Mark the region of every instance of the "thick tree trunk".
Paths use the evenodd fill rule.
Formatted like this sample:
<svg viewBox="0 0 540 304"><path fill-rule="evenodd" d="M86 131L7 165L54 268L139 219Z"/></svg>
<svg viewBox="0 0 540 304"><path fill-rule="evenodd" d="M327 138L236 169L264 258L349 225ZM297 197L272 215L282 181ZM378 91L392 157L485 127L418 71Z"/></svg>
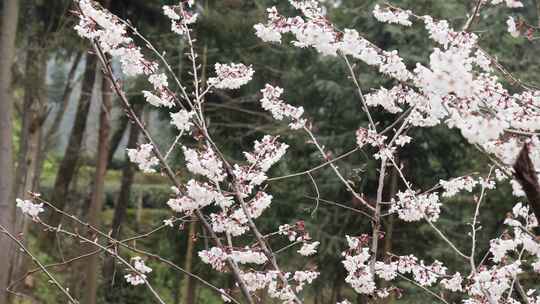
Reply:
<svg viewBox="0 0 540 304"><path fill-rule="evenodd" d="M12 116L13 100L10 89L12 78L11 69L15 52L15 39L17 28L19 5L19 0L3 0L0 39L0 151L0 225L4 226L9 231L13 231L14 219L14 203L12 199L13 181L12 121ZM6 303L7 296L6 287L8 286L10 258L12 243L5 235L0 235L0 303Z"/></svg>
<svg viewBox="0 0 540 304"><path fill-rule="evenodd" d="M105 177L107 171L109 147L110 119L112 104L112 91L110 82L104 75L102 83L102 103L100 115L100 123L98 145L98 151L94 183L94 189L92 193L91 201L88 216L88 222L92 227L100 228L100 216L103 204ZM86 283L84 303L89 304L95 304L97 301L97 296L99 259L99 255L92 255L86 262L85 267L86 277L85 275ZM85 253L95 250L95 247L90 245L85 247Z"/></svg>
<svg viewBox="0 0 540 304"><path fill-rule="evenodd" d="M97 59L95 55L86 54L86 63L79 102L73 128L72 128L66 151L58 169L51 201L58 209L63 210L65 206L69 187L75 174L77 164L81 151L83 138L86 127L87 118L91 102L96 73L96 67ZM49 225L56 226L60 224L62 217L60 213L52 213L48 221ZM54 233L48 233L42 244L46 246L54 242Z"/></svg>

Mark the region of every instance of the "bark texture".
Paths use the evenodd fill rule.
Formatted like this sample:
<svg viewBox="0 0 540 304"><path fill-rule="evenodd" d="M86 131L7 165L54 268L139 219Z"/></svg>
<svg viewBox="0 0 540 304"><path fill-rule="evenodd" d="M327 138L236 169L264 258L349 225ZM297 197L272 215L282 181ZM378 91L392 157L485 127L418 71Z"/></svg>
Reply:
<svg viewBox="0 0 540 304"><path fill-rule="evenodd" d="M12 139L12 119L13 99L10 89L12 78L11 68L13 64L15 52L15 40L17 29L19 6L19 0L2 0L2 14L1 18L2 22L0 30L0 173L0 224L12 232L14 223L14 203L12 198L13 182L13 162ZM0 234L0 277L0 303L6 303L7 295L6 288L8 284L9 276L10 255L12 243L5 235Z"/></svg>
<svg viewBox="0 0 540 304"><path fill-rule="evenodd" d="M525 144L520 152L514 165L514 174L516 179L520 184L527 197L530 206L536 217L536 218L540 219L540 186L535 168L529 155L529 147ZM539 231L535 231L537 235L540 235Z"/></svg>
<svg viewBox="0 0 540 304"><path fill-rule="evenodd" d="M87 54L86 57L85 70L82 82L81 93L77 110L73 127L71 131L67 147L63 158L57 171L51 203L61 210L65 208L68 191L75 174L77 163L81 154L83 139L86 127L87 118L91 102L96 73L96 67L97 59L95 55ZM56 226L60 224L62 217L60 213L52 213L48 222L51 226ZM54 233L48 233L45 239L45 246L54 242Z"/></svg>
<svg viewBox="0 0 540 304"><path fill-rule="evenodd" d="M111 127L110 123L110 119L112 104L112 91L110 81L104 76L102 82L102 102L100 114L100 123L98 139L98 150L95 175L94 180L94 188L92 193L87 222L92 226L100 229L100 216L103 204L105 179L108 164L109 144L109 135ZM99 265L99 255L91 255L85 263L86 283L85 294L83 303L90 304L95 304L97 301L98 275ZM95 250L95 246L87 245L85 248L85 254Z"/></svg>

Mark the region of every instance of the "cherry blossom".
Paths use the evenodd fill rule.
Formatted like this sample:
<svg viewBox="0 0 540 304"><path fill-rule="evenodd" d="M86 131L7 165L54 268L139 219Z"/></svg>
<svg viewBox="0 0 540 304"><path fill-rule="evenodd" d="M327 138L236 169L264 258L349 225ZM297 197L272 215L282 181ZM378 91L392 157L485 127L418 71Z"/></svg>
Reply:
<svg viewBox="0 0 540 304"><path fill-rule="evenodd" d="M508 31L512 37L518 37L520 36L520 32L517 28L515 21L513 17L509 16L506 22Z"/></svg>
<svg viewBox="0 0 540 304"><path fill-rule="evenodd" d="M127 282L134 286L141 285L146 283L146 278L148 277L145 275L153 271L150 267L146 266L144 260L141 260L143 259L139 257L135 257L133 258L132 259L133 267L136 271L137 272L133 271L131 273L127 274L124 276Z"/></svg>
<svg viewBox="0 0 540 304"><path fill-rule="evenodd" d="M282 100L278 98L283 94L283 89L278 87L274 87L268 84L266 84L265 88L261 90L263 97L260 101L263 109L269 111L276 120L282 120L286 117L293 121L288 125L293 129L297 129L301 128L305 126L306 120L301 117L304 111L303 107L295 107L287 104Z"/></svg>
<svg viewBox="0 0 540 304"><path fill-rule="evenodd" d="M183 109L182 108L179 112L173 113L170 114L172 121L171 119L171 124L175 126L179 131L189 131L192 126L194 125L191 121L192 117L196 114L193 111L189 112Z"/></svg>
<svg viewBox="0 0 540 304"><path fill-rule="evenodd" d="M159 160L153 156L153 146L150 144L142 144L136 149L126 149L129 158L131 162L136 163L141 170L146 173L151 173L155 172L155 169L151 168L159 164Z"/></svg>
<svg viewBox="0 0 540 304"><path fill-rule="evenodd" d="M394 23L406 26L410 26L412 23L408 20L410 15L410 11L401 11L393 12L389 9L381 9L380 5L375 5L373 10L373 14L376 19L381 22L390 23Z"/></svg>
<svg viewBox="0 0 540 304"><path fill-rule="evenodd" d="M213 86L219 89L237 89L249 82L253 78L254 70L250 67L240 63L236 63L226 64L216 63L215 65L216 77L212 77L208 79L209 85Z"/></svg>
<svg viewBox="0 0 540 304"><path fill-rule="evenodd" d="M304 256L308 256L313 255L317 253L316 249L320 243L321 242L314 242L310 243L304 243L301 248L297 252L302 255Z"/></svg>
<svg viewBox="0 0 540 304"><path fill-rule="evenodd" d="M17 208L20 208L22 213L27 215L33 218L34 219L38 219L39 214L43 212L44 212L43 203L34 203L30 200L24 200L17 198L16 200Z"/></svg>

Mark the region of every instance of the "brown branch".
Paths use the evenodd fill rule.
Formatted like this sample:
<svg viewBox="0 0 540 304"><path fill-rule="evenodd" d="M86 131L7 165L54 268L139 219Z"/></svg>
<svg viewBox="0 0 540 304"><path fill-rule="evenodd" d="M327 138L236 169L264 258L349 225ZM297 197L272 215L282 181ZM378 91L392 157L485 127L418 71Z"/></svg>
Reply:
<svg viewBox="0 0 540 304"><path fill-rule="evenodd" d="M519 183L522 187L526 195L530 205L536 217L540 219L540 186L535 168L529 155L529 147L525 143L523 147L519 154L515 163L513 167L514 169L514 176Z"/></svg>

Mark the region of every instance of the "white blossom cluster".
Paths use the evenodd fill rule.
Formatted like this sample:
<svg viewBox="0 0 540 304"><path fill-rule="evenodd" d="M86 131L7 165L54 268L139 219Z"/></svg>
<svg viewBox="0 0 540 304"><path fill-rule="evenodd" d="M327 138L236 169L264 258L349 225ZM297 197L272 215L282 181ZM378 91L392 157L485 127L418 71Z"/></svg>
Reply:
<svg viewBox="0 0 540 304"><path fill-rule="evenodd" d="M175 33L180 35L184 35L189 30L189 26L193 24L197 21L198 14L191 11L191 9L194 5L194 1L190 0L191 1L180 1L179 5L172 6L166 5L162 7L164 13L171 21L171 30Z"/></svg>
<svg viewBox="0 0 540 304"><path fill-rule="evenodd" d="M387 281L393 280L397 275L397 263L393 262L389 263L379 262L375 262L374 267L375 273L371 272L371 255L368 247L363 246L364 241L359 239L361 237L352 237L347 235L348 250L343 252L344 259L342 262L347 272L347 276L345 280L358 294L375 295L380 298L386 298L389 294L389 289L385 288L377 288L374 276L375 274L379 277Z"/></svg>
<svg viewBox="0 0 540 304"><path fill-rule="evenodd" d="M295 271L294 273L286 272L281 274L288 280L289 284L282 284L281 280L280 280L276 271L258 272L252 271L254 272L244 272L241 276L247 287L250 292L254 292L258 290L266 290L271 298L280 300L284 303L294 303L295 299L295 295L294 291L298 292L302 290L305 285L311 283L319 276L319 272L309 271Z"/></svg>
<svg viewBox="0 0 540 304"><path fill-rule="evenodd" d="M520 32L513 17L509 16L506 22L507 26L507 30L510 34L511 36L515 38L520 36Z"/></svg>
<svg viewBox="0 0 540 304"><path fill-rule="evenodd" d="M397 51L386 52L379 49L365 39L360 36L356 30L352 29L344 29L343 34L337 32L328 21L323 9L320 6L317 1L300 1L290 0L289 2L302 13L302 17L298 16L290 18L280 15L275 7L267 9L267 16L268 20L267 24L255 24L256 35L265 42L276 42L280 43L283 34L290 33L297 39L291 42L295 46L303 48L310 47L314 48L322 54L326 55L335 56L339 53L352 56L363 61L369 65L377 66L381 72L404 81L410 78L411 74L407 69L402 59L398 55ZM400 22L406 22L403 18L406 14L399 14L399 18Z"/></svg>
<svg viewBox="0 0 540 304"><path fill-rule="evenodd" d="M147 282L146 281L147 276L145 275L153 271L150 267L146 266L144 260L141 259L143 258L138 257L134 257L131 261L133 265L133 268L137 271L132 271L131 273L127 274L124 276L127 282L130 284L135 286L144 284Z"/></svg>
<svg viewBox="0 0 540 304"><path fill-rule="evenodd" d="M199 256L204 263L209 264L213 268L219 271L223 271L226 264L225 261L230 258L234 261L239 264L263 264L267 262L267 258L262 252L250 250L248 247L243 250L233 250L229 252L225 250L218 247L213 247L208 250L203 250L198 253Z"/></svg>
<svg viewBox="0 0 540 304"><path fill-rule="evenodd" d="M168 83L166 75L158 71L158 63L145 59L140 48L135 45L133 39L128 36L128 28L126 24L109 12L100 8L91 0L78 0L79 14L79 22L74 28L80 36L96 42L104 53L109 55L120 62L123 73L127 76L135 76L144 75L148 77L148 80L153 87L154 91L144 90L142 92L145 99L151 106L171 108L175 105L176 96L168 87ZM163 11L172 19L173 25L180 17L177 13L178 9L182 11L182 22L194 22L197 15L192 15L192 18L187 18L189 14L186 10L178 6L173 7L165 6ZM187 131L192 124L189 121L191 114L186 115L181 111L172 116L172 123L177 126L179 130ZM188 1L186 6L191 6L193 1Z"/></svg>
<svg viewBox="0 0 540 304"><path fill-rule="evenodd" d="M505 2L506 6L510 8L518 8L523 7L523 5L521 1L515 0L491 0L491 3L494 5L501 4L499 3Z"/></svg>
<svg viewBox="0 0 540 304"><path fill-rule="evenodd" d="M390 9L382 9L379 5L375 5L373 10L373 14L376 19L381 22L388 23L393 23L408 26L412 25L412 23L409 19L411 12L402 10L394 11Z"/></svg>
<svg viewBox="0 0 540 304"><path fill-rule="evenodd" d="M320 243L320 242L319 243L318 241L309 243L307 242L303 243L302 247L297 251L300 255L305 256L310 256L316 254L317 252L316 248L317 248Z"/></svg>
<svg viewBox="0 0 540 304"><path fill-rule="evenodd" d="M153 146L150 144L142 144L136 149L126 149L129 158L131 162L138 164L139 169L146 173L152 173L156 171L151 167L153 167L159 164L159 160L153 155Z"/></svg>
<svg viewBox="0 0 540 304"><path fill-rule="evenodd" d="M177 193L175 197L168 200L167 205L174 211L180 213L185 213L190 214L197 209L205 207L215 202L218 206L227 207L232 204L232 200L224 195L220 192L215 190L212 186L207 183L203 183L193 180L189 180L186 185L186 194Z"/></svg>
<svg viewBox="0 0 540 304"><path fill-rule="evenodd" d="M34 219L38 219L40 213L44 212L43 203L34 203L30 200L25 200L17 198L16 200L16 204L17 208L20 208L22 213L31 217Z"/></svg>
<svg viewBox="0 0 540 304"><path fill-rule="evenodd" d="M424 194L417 194L411 190L407 190L402 192L401 191L397 193L397 200L392 198L390 212L397 213L399 218L407 222L418 221L424 219L435 222L439 217L441 204L438 196L436 193Z"/></svg>
<svg viewBox="0 0 540 304"><path fill-rule="evenodd" d="M204 176L210 180L215 182L219 182L223 181L226 176L223 167L223 163L215 153L210 147L206 147L206 149L199 151L185 147L183 147L183 150L186 162L186 165L189 171L194 174L198 174Z"/></svg>
<svg viewBox="0 0 540 304"><path fill-rule="evenodd" d="M217 76L209 78L208 81L209 85L219 89L237 89L246 84L253 78L254 71L251 67L240 63L236 63L226 64L216 63L214 67Z"/></svg>
<svg viewBox="0 0 540 304"><path fill-rule="evenodd" d="M288 118L293 121L289 125L292 130L299 129L305 126L306 120L301 117L304 112L303 107L295 107L288 104L279 98L283 94L283 89L279 87L274 87L268 84L266 84L265 88L261 90L263 96L260 101L263 109L269 111L272 115L274 119L279 120L283 120L284 118Z"/></svg>
<svg viewBox="0 0 540 304"><path fill-rule="evenodd" d="M192 118L195 114L194 110L189 112L183 109L182 109L178 112L169 114L172 120L171 119L171 124L175 126L178 130L182 132L186 132L190 130L191 127L193 127L193 123L191 121Z"/></svg>

